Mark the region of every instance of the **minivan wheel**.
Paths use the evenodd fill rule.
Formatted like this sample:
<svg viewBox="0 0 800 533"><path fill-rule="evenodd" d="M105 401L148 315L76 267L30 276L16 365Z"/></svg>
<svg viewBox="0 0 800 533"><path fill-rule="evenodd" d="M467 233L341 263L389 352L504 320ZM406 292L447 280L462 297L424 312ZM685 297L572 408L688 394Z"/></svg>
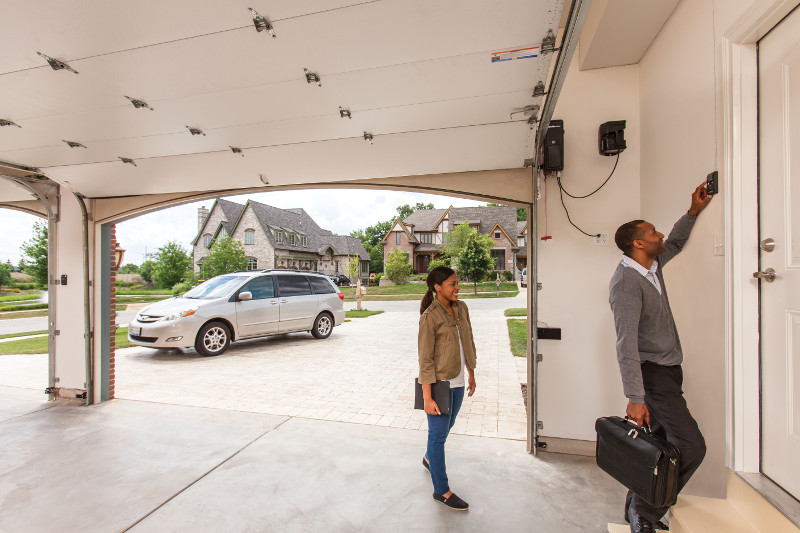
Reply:
<svg viewBox="0 0 800 533"><path fill-rule="evenodd" d="M230 330L223 322L209 322L202 327L198 333L195 344L196 351L205 356L216 356L221 354L226 351L230 344Z"/></svg>
<svg viewBox="0 0 800 533"><path fill-rule="evenodd" d="M333 318L327 313L322 313L317 316L314 322L313 327L311 332L314 337L318 339L323 339L328 337L331 335L333 327Z"/></svg>

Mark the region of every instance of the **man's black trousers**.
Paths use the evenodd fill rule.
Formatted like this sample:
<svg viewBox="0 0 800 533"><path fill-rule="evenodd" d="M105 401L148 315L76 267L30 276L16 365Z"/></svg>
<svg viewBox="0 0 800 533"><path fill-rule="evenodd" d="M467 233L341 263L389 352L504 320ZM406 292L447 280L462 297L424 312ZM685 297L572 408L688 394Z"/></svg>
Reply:
<svg viewBox="0 0 800 533"><path fill-rule="evenodd" d="M664 438L680 450L678 491L682 489L700 465L706 453L705 441L696 422L689 411L682 390L683 374L681 366L663 366L647 362L641 366L645 397L645 403L650 413L650 425L653 433ZM649 504L636 495L629 491L626 499L625 516L630 505L643 518L655 523L667 512L668 507L656 508Z"/></svg>

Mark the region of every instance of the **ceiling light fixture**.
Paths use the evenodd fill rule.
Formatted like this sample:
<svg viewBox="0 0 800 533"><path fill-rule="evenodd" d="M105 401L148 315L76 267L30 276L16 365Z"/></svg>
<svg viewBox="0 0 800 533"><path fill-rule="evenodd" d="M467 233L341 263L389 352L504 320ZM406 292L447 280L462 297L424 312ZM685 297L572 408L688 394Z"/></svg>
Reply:
<svg viewBox="0 0 800 533"><path fill-rule="evenodd" d="M37 51L37 54L46 60L53 70L67 70L76 74L79 72L77 71L64 62L46 55L42 53Z"/></svg>
<svg viewBox="0 0 800 533"><path fill-rule="evenodd" d="M138 99L132 98L128 96L124 96L133 104L133 106L138 109L141 108L146 108L152 110L154 109L145 102L145 101Z"/></svg>
<svg viewBox="0 0 800 533"><path fill-rule="evenodd" d="M349 109L343 108L340 105L339 110L341 119L342 118L346 118L351 119L352 117L351 111Z"/></svg>
<svg viewBox="0 0 800 533"><path fill-rule="evenodd" d="M186 127L193 136L196 135L201 135L205 136L206 135L201 129L193 127L187 126Z"/></svg>
<svg viewBox="0 0 800 533"><path fill-rule="evenodd" d="M138 166L134 160L130 158L120 157L119 158L123 163L130 164L134 166Z"/></svg>
<svg viewBox="0 0 800 533"><path fill-rule="evenodd" d="M266 185L269 185L269 181L267 177L262 173L259 173L259 178L262 183Z"/></svg>
<svg viewBox="0 0 800 533"><path fill-rule="evenodd" d="M21 128L22 127L12 121L4 119L0 119L0 127L7 126L15 126L19 128Z"/></svg>
<svg viewBox="0 0 800 533"><path fill-rule="evenodd" d="M368 142L371 146L373 143L374 145L373 134L365 131L363 135L364 140Z"/></svg>
<svg viewBox="0 0 800 533"><path fill-rule="evenodd" d="M234 154L239 154L243 156L244 156L243 152L241 148L237 147L230 146L231 149Z"/></svg>
<svg viewBox="0 0 800 533"><path fill-rule="evenodd" d="M63 140L70 148L79 148L77 147L87 148L86 146L79 142Z"/></svg>
<svg viewBox="0 0 800 533"><path fill-rule="evenodd" d="M308 84L315 83L317 83L320 87L322 86L321 81L320 75L316 73L308 70L309 69L304 68L305 76Z"/></svg>
<svg viewBox="0 0 800 533"><path fill-rule="evenodd" d="M258 12L251 8L248 8L257 32L265 31L274 38L277 37L273 27L268 19L258 13Z"/></svg>

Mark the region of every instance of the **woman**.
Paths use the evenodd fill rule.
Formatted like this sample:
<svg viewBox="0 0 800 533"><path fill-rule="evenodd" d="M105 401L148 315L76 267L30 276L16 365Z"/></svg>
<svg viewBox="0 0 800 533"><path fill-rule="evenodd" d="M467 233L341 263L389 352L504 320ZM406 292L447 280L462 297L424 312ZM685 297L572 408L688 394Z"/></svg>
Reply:
<svg viewBox="0 0 800 533"><path fill-rule="evenodd" d="M428 290L421 301L418 343L419 355L419 381L422 385L425 411L427 415L429 431L426 454L423 458L423 464L430 472L434 488L433 498L454 510L467 510L469 505L450 490L446 472L444 446L449 431L453 426L464 397L465 379L465 365L468 375L467 386L468 396L472 396L476 387L474 372L476 364L475 347L467 305L458 300L458 278L454 271L446 267L436 267L429 272L427 279ZM442 414L431 393L431 384L439 380L450 380L450 409L448 414Z"/></svg>

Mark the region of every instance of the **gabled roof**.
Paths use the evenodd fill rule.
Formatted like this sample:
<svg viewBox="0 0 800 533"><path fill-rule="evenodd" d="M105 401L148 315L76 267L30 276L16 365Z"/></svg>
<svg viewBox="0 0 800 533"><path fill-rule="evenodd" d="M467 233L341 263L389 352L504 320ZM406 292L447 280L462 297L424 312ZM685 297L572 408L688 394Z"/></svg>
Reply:
<svg viewBox="0 0 800 533"><path fill-rule="evenodd" d="M208 226L211 215L217 207L222 211L223 217L222 223L230 236L233 232L234 227L235 228L239 218L244 209L244 205L239 204L219 198L216 198L209 211L204 223L191 243L193 247L204 233L211 233L215 238L218 233L219 227L209 228Z"/></svg>
<svg viewBox="0 0 800 533"><path fill-rule="evenodd" d="M501 225L498 223L490 230L489 234L493 233L498 228L506 238L512 247L515 248L517 247L516 239L511 237Z"/></svg>
<svg viewBox="0 0 800 533"><path fill-rule="evenodd" d="M452 208L449 217L451 225L454 226L469 220L471 224L478 223L478 232L482 234L488 234L496 224L500 224L507 234L516 230L516 209L512 206L480 206L476 207Z"/></svg>
<svg viewBox="0 0 800 533"><path fill-rule="evenodd" d="M446 209L422 209L414 212L408 217L402 221L406 225L413 225L415 231L422 231L422 232L435 230L443 216L448 210Z"/></svg>
<svg viewBox="0 0 800 533"><path fill-rule="evenodd" d="M384 237L381 242L386 242L389 235L391 233L398 227L406 234L410 242L414 243L418 242L413 235L413 231L409 229L403 221L398 219L394 222L392 226Z"/></svg>
<svg viewBox="0 0 800 533"><path fill-rule="evenodd" d="M523 236L528 233L527 232L528 225L527 221L518 221L517 224L517 235L519 236Z"/></svg>

